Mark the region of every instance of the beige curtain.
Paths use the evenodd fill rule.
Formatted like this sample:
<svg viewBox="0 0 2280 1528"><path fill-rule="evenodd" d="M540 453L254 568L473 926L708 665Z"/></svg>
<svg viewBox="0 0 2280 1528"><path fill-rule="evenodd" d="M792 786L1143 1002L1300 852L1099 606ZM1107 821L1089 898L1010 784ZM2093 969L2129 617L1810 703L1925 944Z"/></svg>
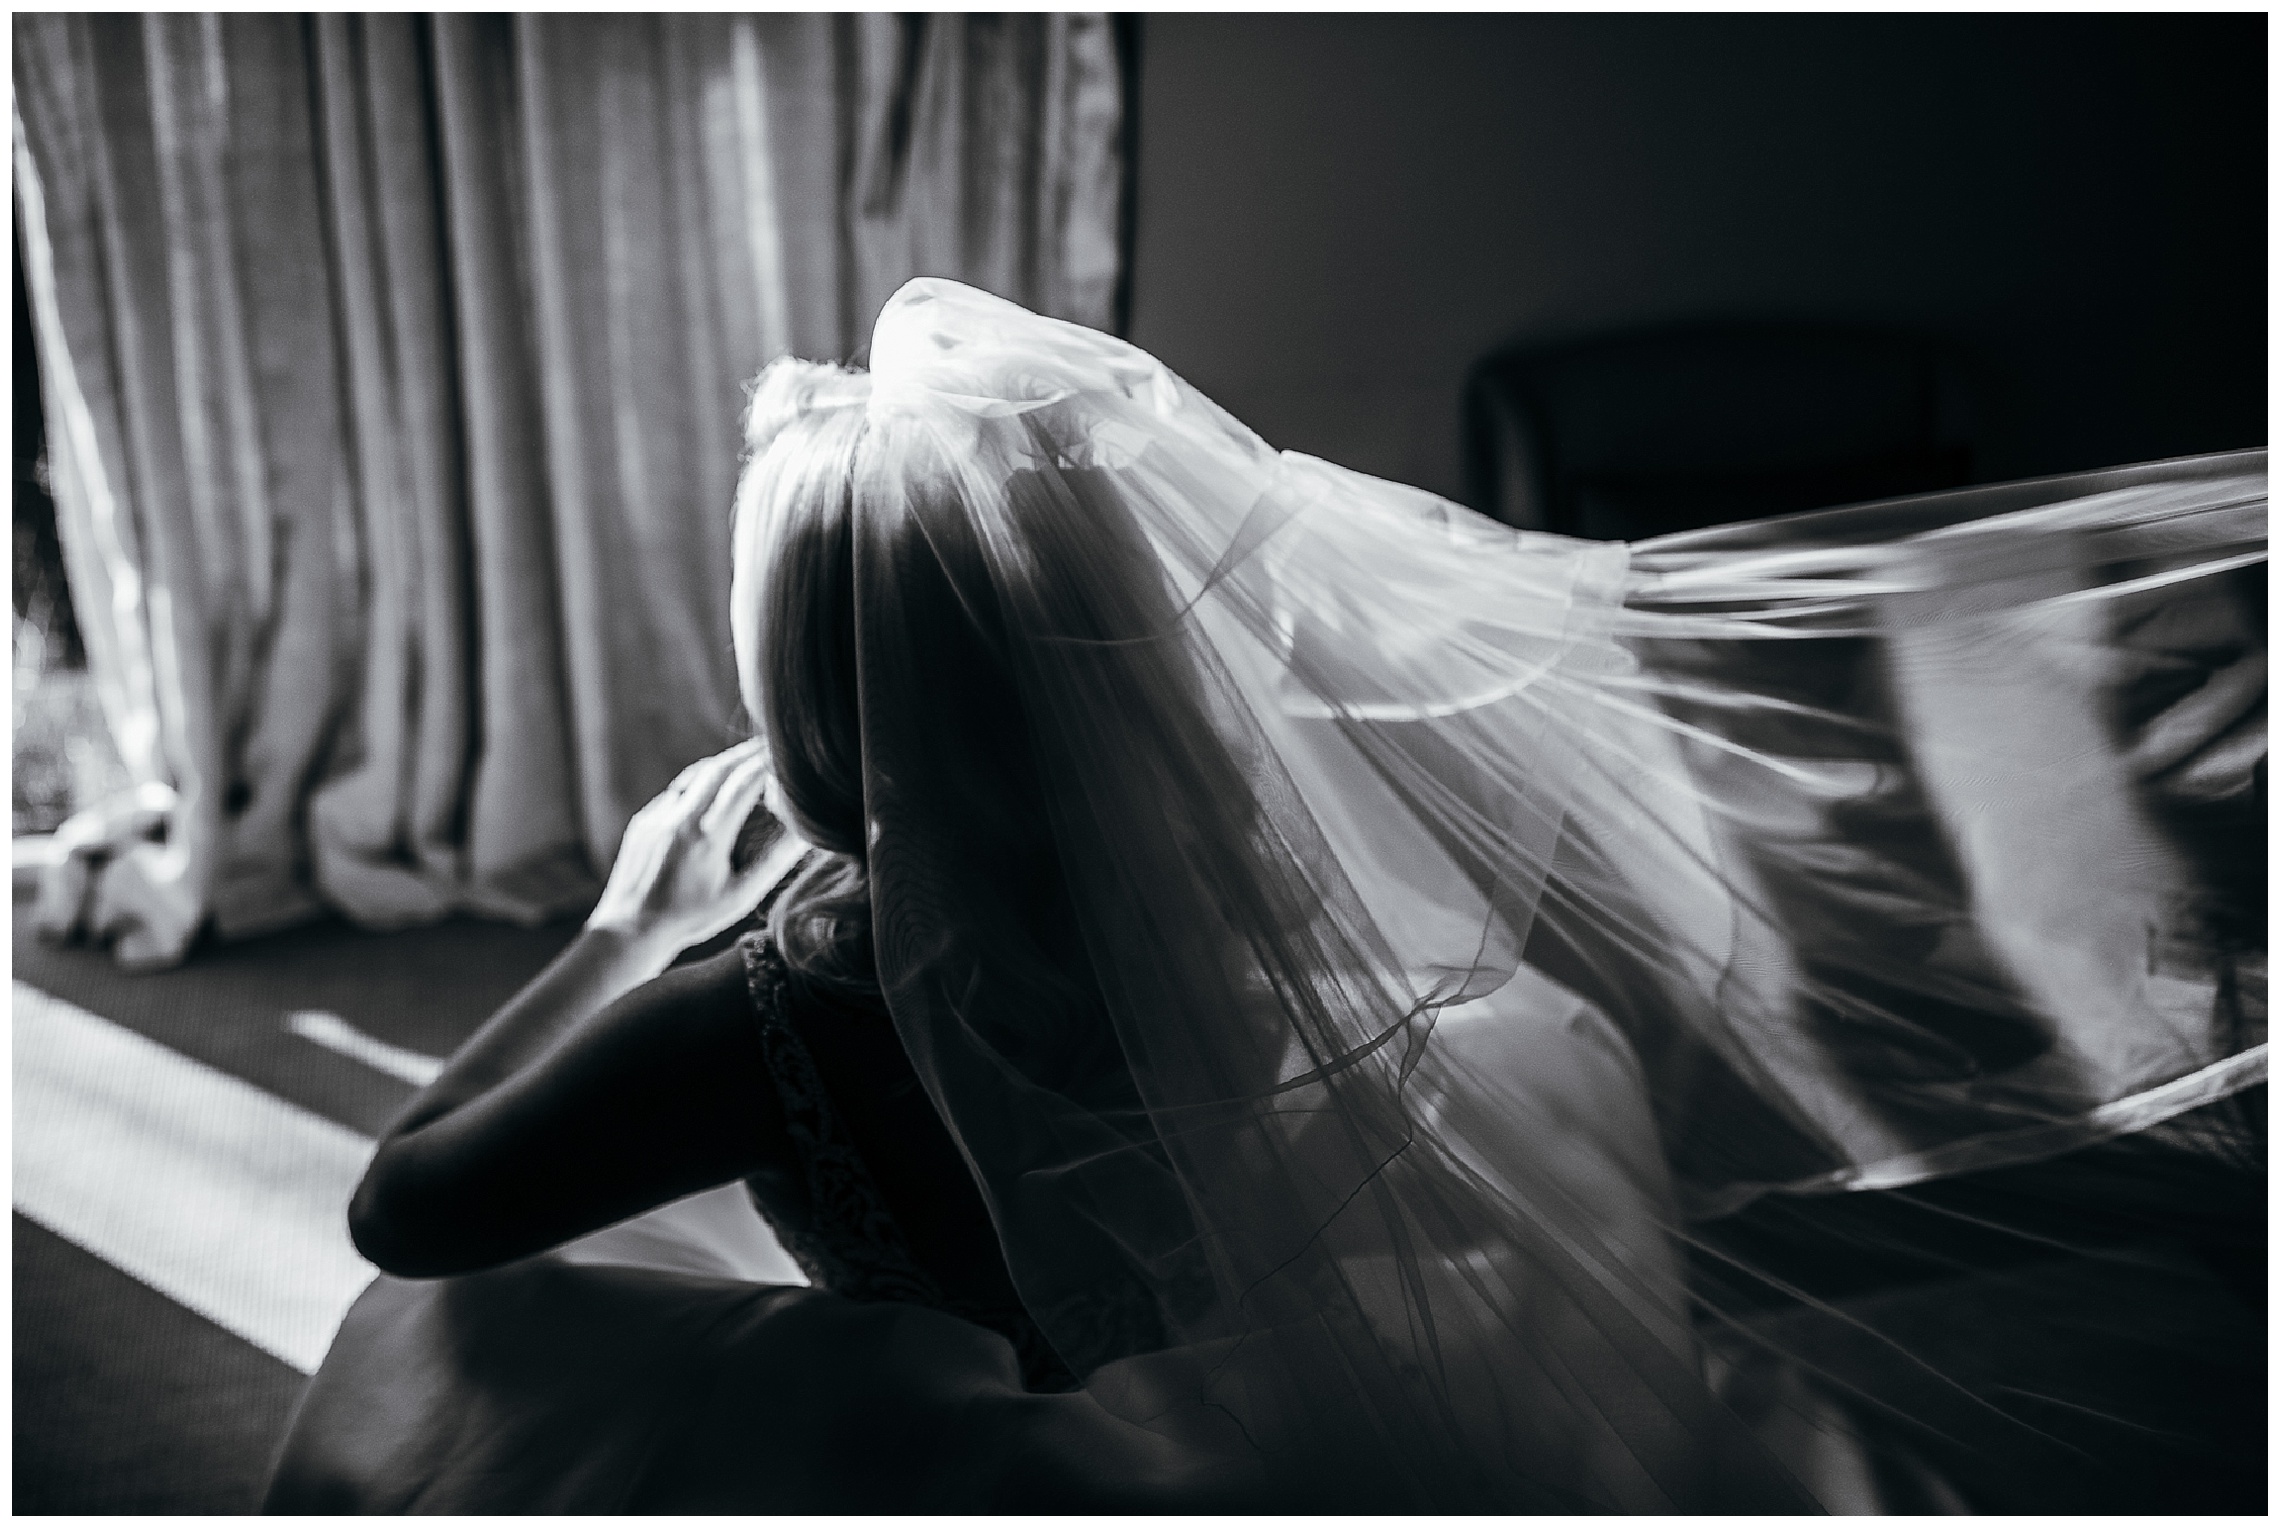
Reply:
<svg viewBox="0 0 2280 1528"><path fill-rule="evenodd" d="M42 921L119 934L122 960L167 963L207 920L225 938L286 925L329 905L370 926L405 925L463 909L534 921L589 902L629 815L684 764L740 735L726 619L727 537L743 384L775 354L857 355L879 305L912 274L953 275L1052 313L1107 327L1118 281L1121 93L1112 28L1100 16L18 16L14 34L17 182L67 568L100 693L141 796L69 829L77 850L43 888Z"/></svg>

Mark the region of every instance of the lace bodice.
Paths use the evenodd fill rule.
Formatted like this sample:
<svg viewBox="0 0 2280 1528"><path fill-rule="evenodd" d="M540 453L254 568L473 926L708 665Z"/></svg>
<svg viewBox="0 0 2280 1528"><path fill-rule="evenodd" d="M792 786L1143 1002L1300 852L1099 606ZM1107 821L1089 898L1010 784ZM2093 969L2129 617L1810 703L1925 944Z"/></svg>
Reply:
<svg viewBox="0 0 2280 1528"><path fill-rule="evenodd" d="M814 1285L853 1299L905 1301L938 1309L999 1332L1013 1344L1031 1389L1071 1389L1076 1379L1019 1302L1000 1261L988 1268L932 1269L920 1258L873 1166L869 1153L905 1153L937 1145L915 1140L861 1140L802 1030L790 972L767 936L755 932L741 941L746 977L769 1070L777 1088L797 1160L795 1172L748 1179L749 1194L785 1249ZM877 1067L916 1088L900 1050L885 1042L874 1048Z"/></svg>

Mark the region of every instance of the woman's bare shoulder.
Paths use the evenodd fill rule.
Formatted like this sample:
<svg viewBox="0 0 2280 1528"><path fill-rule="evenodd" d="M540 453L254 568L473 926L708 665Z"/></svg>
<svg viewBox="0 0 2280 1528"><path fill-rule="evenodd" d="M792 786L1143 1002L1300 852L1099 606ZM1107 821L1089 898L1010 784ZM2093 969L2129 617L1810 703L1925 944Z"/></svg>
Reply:
<svg viewBox="0 0 2280 1528"><path fill-rule="evenodd" d="M744 932L729 940L686 953L667 970L621 1000L630 1004L683 1006L689 1004L749 1006L753 1001L751 976L753 956L767 949L765 933Z"/></svg>

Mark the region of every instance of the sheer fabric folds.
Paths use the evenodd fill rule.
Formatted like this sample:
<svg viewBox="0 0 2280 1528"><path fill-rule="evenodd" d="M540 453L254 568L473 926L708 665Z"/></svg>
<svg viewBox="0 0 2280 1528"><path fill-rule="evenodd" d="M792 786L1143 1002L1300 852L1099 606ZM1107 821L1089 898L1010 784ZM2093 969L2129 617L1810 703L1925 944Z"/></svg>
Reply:
<svg viewBox="0 0 2280 1528"><path fill-rule="evenodd" d="M727 628L726 542L744 383L775 355L846 356L896 285L920 271L965 277L1070 319L1110 324L1118 266L1120 81L1105 17L44 15L26 17L14 36L17 180L69 575L107 713L135 778L174 791L165 844L125 845L52 919L116 931L128 960L171 961L205 919L227 937L277 927L331 906L372 927L421 922L458 908L537 919L590 901L630 813L686 764L739 733Z"/></svg>
<svg viewBox="0 0 2280 1528"><path fill-rule="evenodd" d="M1169 1434L1263 1458L1339 1501L1436 1510L1774 1510L1952 1500L1907 1449L1862 1440L1906 1401L1869 1366L1833 1373L1706 1292L1704 1227L1770 1193L1799 1201L2042 1158L2226 1099L2264 1076L2261 875L2242 876L2237 831L2263 818L2260 452L1852 510L1623 548L1509 531L1427 495L1274 450L1130 346L943 281L915 281L879 319L869 388L837 387L831 405L868 411L856 472L859 661L877 957L900 1035L983 1186L1024 1301L1104 1404ZM1963 1409L1980 1439L2031 1432L1981 1388ZM1867 1317L1816 1307L1844 1332L1896 1352ZM766 439L745 506L766 513Z"/></svg>

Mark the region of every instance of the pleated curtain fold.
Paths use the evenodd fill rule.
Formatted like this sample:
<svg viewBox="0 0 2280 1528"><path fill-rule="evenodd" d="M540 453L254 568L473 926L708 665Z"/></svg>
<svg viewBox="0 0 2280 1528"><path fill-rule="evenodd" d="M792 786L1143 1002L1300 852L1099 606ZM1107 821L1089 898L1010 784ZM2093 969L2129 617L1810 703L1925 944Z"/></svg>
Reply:
<svg viewBox="0 0 2280 1528"><path fill-rule="evenodd" d="M264 15L20 15L15 30L17 208L41 360L55 498L75 607L120 753L165 824L84 828L71 883L43 889L43 916L118 935L122 960L168 963L208 920L224 938L283 926L332 907L371 927L403 926L463 910L530 921L590 902L630 814L685 764L741 735L727 626L728 532L744 385L772 356L855 357L883 300L911 275L949 275L1087 325L1113 326L1120 262L1122 85L1114 30L1104 17Z"/></svg>

